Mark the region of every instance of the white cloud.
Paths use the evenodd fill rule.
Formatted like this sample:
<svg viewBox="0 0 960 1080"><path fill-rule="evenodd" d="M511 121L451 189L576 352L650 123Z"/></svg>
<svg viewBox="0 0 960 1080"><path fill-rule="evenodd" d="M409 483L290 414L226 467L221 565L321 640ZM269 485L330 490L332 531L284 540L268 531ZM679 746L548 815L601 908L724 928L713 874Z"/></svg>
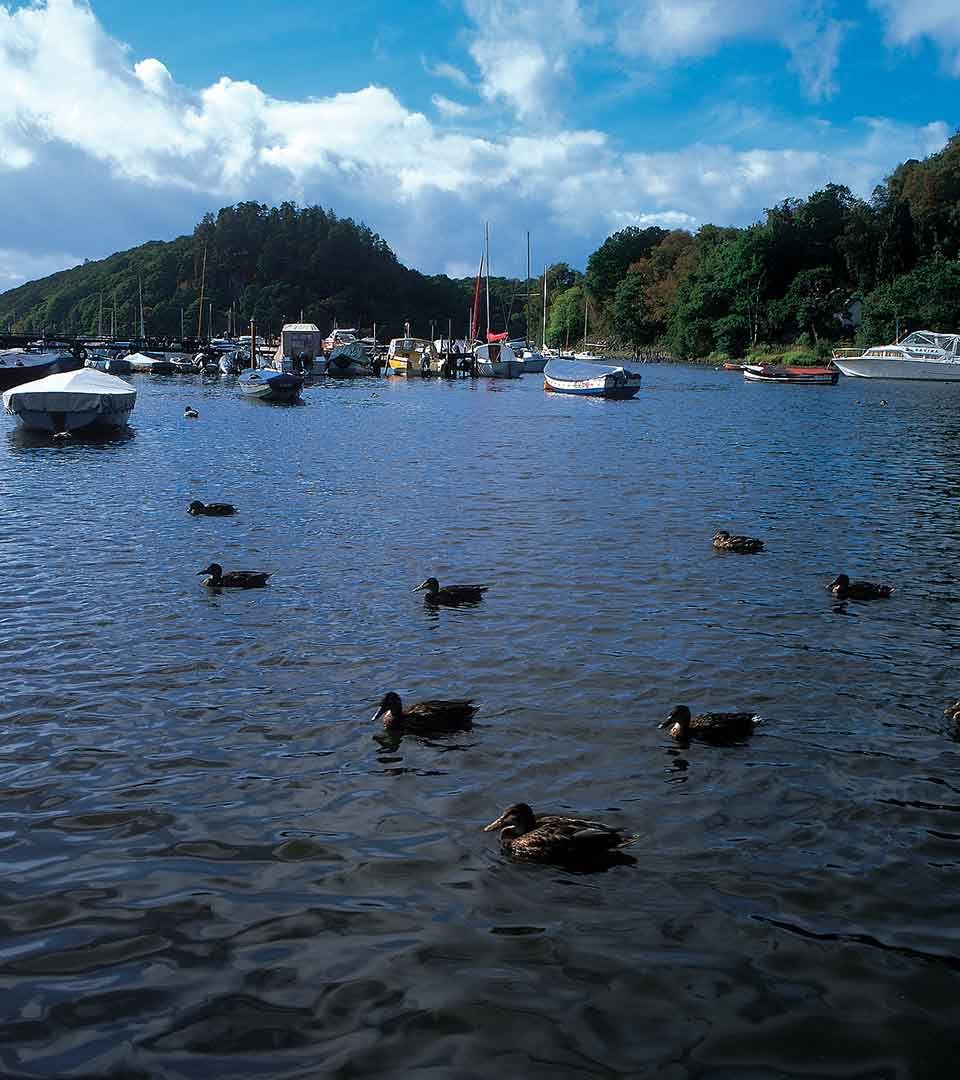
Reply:
<svg viewBox="0 0 960 1080"><path fill-rule="evenodd" d="M150 238L167 238L189 229L204 210L242 199L315 201L367 221L385 236L400 258L431 273L454 264L472 264L479 242L479 222L489 217L496 233L496 272L522 273L524 229L533 230L538 261L562 259L578 265L606 234L630 222L694 228L703 222L746 223L783 197L807 194L830 180L847 184L864 195L901 160L941 148L949 132L942 121L918 128L870 118L845 128L784 129L770 144L737 149L721 140L666 152L627 152L603 132L553 127L549 133L520 129L488 137L457 129L451 116L441 125L407 106L388 88L377 86L320 99L284 102L251 83L223 78L198 91L175 83L159 60L137 63L126 48L106 34L85 3L51 0L45 5L0 10L0 68L5 74L0 106L0 199L5 257L0 266L9 280L76 261L63 248L94 258ZM580 12L573 0L562 10Z"/></svg>
<svg viewBox="0 0 960 1080"><path fill-rule="evenodd" d="M425 71L435 77L444 79L453 83L462 89L469 90L473 88L470 78L463 70L447 62L441 62L431 65L427 58L421 58Z"/></svg>
<svg viewBox="0 0 960 1080"><path fill-rule="evenodd" d="M440 94L433 94L431 100L433 105L441 115L451 118L457 118L462 117L470 111L469 107L459 102L450 99Z"/></svg>
<svg viewBox="0 0 960 1080"><path fill-rule="evenodd" d="M46 254L37 254L25 251L0 248L0 291L13 288L20 284L78 264L83 260L67 253L57 252Z"/></svg>
<svg viewBox="0 0 960 1080"><path fill-rule="evenodd" d="M947 68L953 76L960 77L960 8L955 0L870 0L871 6L887 19L887 41L894 45L911 45L923 38L929 38L941 51Z"/></svg>
<svg viewBox="0 0 960 1080"><path fill-rule="evenodd" d="M688 58L708 55L727 43L739 39L777 42L790 52L792 66L799 74L809 97L816 101L830 97L835 90L834 81L845 25L824 14L823 5L809 0L626 0L617 23L616 43L620 51L628 56L643 58L661 66L668 66Z"/></svg>

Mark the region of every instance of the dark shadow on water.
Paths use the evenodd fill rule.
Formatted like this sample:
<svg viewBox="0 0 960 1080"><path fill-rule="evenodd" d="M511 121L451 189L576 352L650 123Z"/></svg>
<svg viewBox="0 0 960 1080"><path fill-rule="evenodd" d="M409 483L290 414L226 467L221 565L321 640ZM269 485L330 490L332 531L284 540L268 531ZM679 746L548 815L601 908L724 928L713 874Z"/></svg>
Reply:
<svg viewBox="0 0 960 1080"><path fill-rule="evenodd" d="M136 435L135 429L128 427L121 429L93 429L73 433L67 438L57 438L53 435L34 431L19 426L7 433L7 440L11 450L18 451L36 449L45 449L68 450L72 447L103 447L118 446L131 441Z"/></svg>

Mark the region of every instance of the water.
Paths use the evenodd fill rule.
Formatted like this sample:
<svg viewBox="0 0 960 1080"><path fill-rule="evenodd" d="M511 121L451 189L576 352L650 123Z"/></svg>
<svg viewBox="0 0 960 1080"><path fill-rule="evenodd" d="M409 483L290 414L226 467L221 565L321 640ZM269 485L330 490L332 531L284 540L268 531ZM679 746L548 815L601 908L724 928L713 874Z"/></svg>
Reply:
<svg viewBox="0 0 960 1080"><path fill-rule="evenodd" d="M960 386L843 382L835 388L746 385L738 374L665 366L644 369L644 389L634 402L591 402L544 394L536 376L509 383L367 381L310 389L301 408L243 401L231 382L139 378L133 435L101 445L36 443L7 420L0 429L0 666L0 1072L5 1077L625 1076L918 1078L952 1074L960 983L960 755L941 710L958 696ZM481 827L518 799L541 810L593 815L638 831L637 865L591 875L507 862ZM386 689L405 697L472 696L483 706L472 732L381 744L369 719ZM757 710L766 720L748 746L677 748L655 726L674 704ZM494 585L480 607L431 613L410 590L426 576ZM263 592L209 594L194 573L211 562L275 573ZM896 585L887 603L836 605L823 587L839 571ZM713 552L709 537L721 526L765 538L768 552L752 558ZM184 512L191 498L237 503L235 519L193 519Z"/></svg>

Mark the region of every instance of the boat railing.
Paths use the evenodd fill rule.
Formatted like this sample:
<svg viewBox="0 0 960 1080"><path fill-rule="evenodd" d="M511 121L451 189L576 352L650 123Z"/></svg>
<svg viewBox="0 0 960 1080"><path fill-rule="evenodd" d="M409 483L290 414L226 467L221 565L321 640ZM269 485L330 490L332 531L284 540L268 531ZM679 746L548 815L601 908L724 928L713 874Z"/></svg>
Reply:
<svg viewBox="0 0 960 1080"><path fill-rule="evenodd" d="M860 358L868 355L871 358L882 358L903 359L903 350L899 348L890 348L886 349L882 348L873 347L866 350L854 348L841 348L833 350L833 357L841 359L850 358Z"/></svg>

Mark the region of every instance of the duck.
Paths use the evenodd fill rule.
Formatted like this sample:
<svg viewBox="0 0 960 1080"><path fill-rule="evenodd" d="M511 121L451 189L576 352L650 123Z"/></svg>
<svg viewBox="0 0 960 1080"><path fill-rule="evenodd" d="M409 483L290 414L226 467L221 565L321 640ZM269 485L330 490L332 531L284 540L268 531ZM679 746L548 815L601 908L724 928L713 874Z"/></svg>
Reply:
<svg viewBox="0 0 960 1080"><path fill-rule="evenodd" d="M954 721L960 724L960 701L958 701L953 704L944 710L944 715L948 716Z"/></svg>
<svg viewBox="0 0 960 1080"><path fill-rule="evenodd" d="M219 503L215 503L205 504L198 500L193 500L188 507L188 513L194 516L228 516L237 513L236 507L231 504Z"/></svg>
<svg viewBox="0 0 960 1080"><path fill-rule="evenodd" d="M469 727L477 708L470 699L428 700L419 702L404 710L399 694L390 691L383 696L377 711L371 719L375 721L382 719L386 731L429 732L443 732L461 730Z"/></svg>
<svg viewBox="0 0 960 1080"><path fill-rule="evenodd" d="M579 865L616 857L619 850L635 842L638 837L623 830L594 821L570 817L548 815L536 816L528 804L522 802L511 805L494 821L482 828L485 833L499 830L501 851L516 859L541 862Z"/></svg>
<svg viewBox="0 0 960 1080"><path fill-rule="evenodd" d="M892 586L866 581L851 581L846 574L840 574L827 586L830 592L839 599L871 600L876 599L888 598L894 590Z"/></svg>
<svg viewBox="0 0 960 1080"><path fill-rule="evenodd" d="M183 418L194 419L199 418L199 412L194 408L190 406L187 406L184 411Z"/></svg>
<svg viewBox="0 0 960 1080"><path fill-rule="evenodd" d="M425 591L425 602L432 605L456 606L462 603L476 602L480 600L489 587L484 585L449 585L441 588L438 581L435 577L430 577L415 588L414 592Z"/></svg>
<svg viewBox="0 0 960 1080"><path fill-rule="evenodd" d="M225 574L222 567L219 563L211 563L206 569L197 572L201 575L207 575L201 583L204 586L214 588L240 588L247 589L264 587L272 574L260 572L242 571L232 571Z"/></svg>
<svg viewBox="0 0 960 1080"><path fill-rule="evenodd" d="M709 712L692 716L689 707L680 705L674 708L664 721L659 724L659 728L669 728L668 734L674 739L680 742L687 742L691 737L714 743L730 742L751 735L756 724L762 719L751 712Z"/></svg>
<svg viewBox="0 0 960 1080"><path fill-rule="evenodd" d="M731 535L727 530L720 530L713 537L713 546L719 550L750 554L762 552L764 548L764 541L742 535Z"/></svg>

